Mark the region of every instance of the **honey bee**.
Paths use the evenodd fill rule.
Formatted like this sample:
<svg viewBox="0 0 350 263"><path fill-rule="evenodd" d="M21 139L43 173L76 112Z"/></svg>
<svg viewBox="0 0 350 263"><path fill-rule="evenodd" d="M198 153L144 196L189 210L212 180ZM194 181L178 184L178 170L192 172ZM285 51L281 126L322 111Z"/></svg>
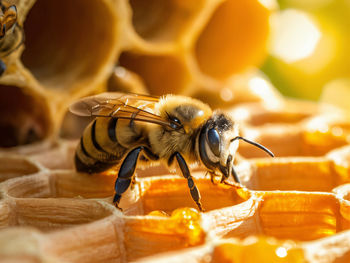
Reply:
<svg viewBox="0 0 350 263"><path fill-rule="evenodd" d="M5 72L6 66L2 59L6 57L16 50L21 46L24 41L24 36L22 28L17 24L17 9L15 5L10 5L3 1L0 1L0 76Z"/></svg>
<svg viewBox="0 0 350 263"><path fill-rule="evenodd" d="M187 97L174 95L167 95L159 97L135 94L126 94L109 92L84 98L71 105L70 112L80 116L92 116L96 117L85 130L76 149L75 160L76 170L80 172L93 173L101 172L119 164L119 170L115 185L115 194L113 200L115 206L119 209L119 203L123 193L127 190L133 181L136 166L138 161L144 163L165 162L170 168L176 159L183 176L187 179L189 190L192 198L197 205L200 211L203 211L200 194L190 173L187 163L191 164L202 163L206 168L211 176L221 176L221 183L231 176L239 184L239 179L233 167L234 157L238 147L238 141L242 140L257 146L273 157L272 152L263 146L239 136L238 127L230 116L219 110L212 111L208 105L198 100Z"/></svg>

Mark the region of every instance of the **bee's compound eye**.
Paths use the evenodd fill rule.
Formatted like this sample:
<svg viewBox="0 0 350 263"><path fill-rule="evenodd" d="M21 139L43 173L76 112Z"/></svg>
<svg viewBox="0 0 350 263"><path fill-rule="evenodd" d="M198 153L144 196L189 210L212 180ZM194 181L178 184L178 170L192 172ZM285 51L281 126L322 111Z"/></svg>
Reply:
<svg viewBox="0 0 350 263"><path fill-rule="evenodd" d="M214 128L212 128L208 130L208 140L209 146L212 152L217 156L221 155L220 154L220 136L216 129Z"/></svg>

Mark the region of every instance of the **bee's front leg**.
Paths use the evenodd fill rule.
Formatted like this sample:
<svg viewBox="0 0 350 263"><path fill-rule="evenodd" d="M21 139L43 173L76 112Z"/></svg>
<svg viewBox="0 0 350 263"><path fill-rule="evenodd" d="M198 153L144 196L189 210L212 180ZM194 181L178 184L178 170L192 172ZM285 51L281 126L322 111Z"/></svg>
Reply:
<svg viewBox="0 0 350 263"><path fill-rule="evenodd" d="M220 167L222 172L222 176L220 184L221 183L223 183L232 175L233 178L235 182L240 183L240 181L236 172L233 165L232 160L232 155L229 155L227 159L226 166L227 167Z"/></svg>
<svg viewBox="0 0 350 263"><path fill-rule="evenodd" d="M232 175L235 181L235 182L240 183L239 177L238 176L234 168L234 167L233 165L231 171L232 169Z"/></svg>
<svg viewBox="0 0 350 263"><path fill-rule="evenodd" d="M208 173L210 174L210 178L211 182L213 185L217 185L219 182L217 178L219 176L213 172L210 172L212 173Z"/></svg>
<svg viewBox="0 0 350 263"><path fill-rule="evenodd" d="M194 182L187 165L186 162L180 153L176 152L169 158L168 163L169 164L171 164L173 161L174 157L176 157L178 163L184 177L187 179L188 183L188 187L190 188L190 192L193 200L194 200L198 207L200 211L204 211L202 207L202 205L200 201L201 198L200 193L197 187Z"/></svg>

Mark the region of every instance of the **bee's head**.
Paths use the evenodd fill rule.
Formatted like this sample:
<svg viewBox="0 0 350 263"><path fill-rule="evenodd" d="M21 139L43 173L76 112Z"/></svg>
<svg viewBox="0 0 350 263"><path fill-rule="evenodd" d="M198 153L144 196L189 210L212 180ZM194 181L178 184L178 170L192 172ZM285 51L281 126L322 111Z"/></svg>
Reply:
<svg viewBox="0 0 350 263"><path fill-rule="evenodd" d="M202 162L210 172L222 174L224 178L228 178L232 171L234 157L238 147L238 141L241 139L258 147L267 152L272 156L274 155L267 149L261 145L239 136L238 131L238 127L229 116L219 112L215 112L212 116L203 126L200 132L198 145L200 158Z"/></svg>
<svg viewBox="0 0 350 263"><path fill-rule="evenodd" d="M238 128L230 117L222 113L218 112L214 112L212 116L204 125L201 130L199 137L199 152L200 158L204 165L211 171L215 172L219 172L226 167L228 158L231 158L231 162L233 162L233 158L237 150L238 146L238 141L231 143L232 139L238 136Z"/></svg>

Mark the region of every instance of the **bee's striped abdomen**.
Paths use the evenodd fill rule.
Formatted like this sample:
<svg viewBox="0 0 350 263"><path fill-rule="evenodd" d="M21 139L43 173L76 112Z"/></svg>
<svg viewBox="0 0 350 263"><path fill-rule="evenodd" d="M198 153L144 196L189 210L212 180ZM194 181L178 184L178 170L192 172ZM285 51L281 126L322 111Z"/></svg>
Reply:
<svg viewBox="0 0 350 263"><path fill-rule="evenodd" d="M129 149L129 145L132 140L140 136L130 124L130 121L122 120L118 120L117 118L99 117L94 120L85 130L76 151L75 161L76 169L81 172L95 173L104 171L115 165L119 164L122 159Z"/></svg>

